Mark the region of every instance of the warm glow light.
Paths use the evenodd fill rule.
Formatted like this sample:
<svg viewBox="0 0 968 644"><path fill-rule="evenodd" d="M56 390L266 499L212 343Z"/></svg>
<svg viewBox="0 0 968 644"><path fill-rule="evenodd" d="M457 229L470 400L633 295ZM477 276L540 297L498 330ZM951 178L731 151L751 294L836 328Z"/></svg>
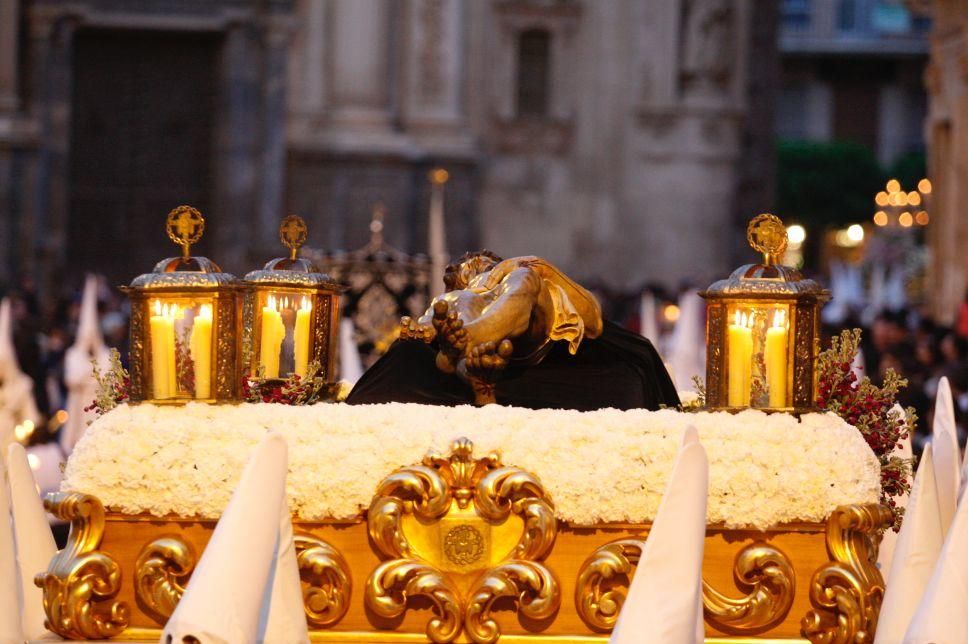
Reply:
<svg viewBox="0 0 968 644"><path fill-rule="evenodd" d="M156 299L154 302L154 313L157 317L163 315L163 311L161 301Z"/></svg>
<svg viewBox="0 0 968 644"><path fill-rule="evenodd" d="M886 188L889 193L895 193L900 191L900 184L898 180L894 179L890 179L886 184Z"/></svg>
<svg viewBox="0 0 968 644"><path fill-rule="evenodd" d="M926 178L923 179L918 182L918 191L922 194L926 195L931 194L933 186L930 180Z"/></svg>
<svg viewBox="0 0 968 644"><path fill-rule="evenodd" d="M864 238L864 228L858 224L854 224L844 229L837 230L835 234L835 244L841 247L852 248L860 245Z"/></svg>
<svg viewBox="0 0 968 644"><path fill-rule="evenodd" d="M39 470L41 463L40 458L36 454L30 453L27 456L28 464L32 470Z"/></svg>
<svg viewBox="0 0 968 644"><path fill-rule="evenodd" d="M798 246L804 242L806 238L806 231L804 227L795 223L794 225L787 227L787 234L789 243L794 246Z"/></svg>
<svg viewBox="0 0 968 644"><path fill-rule="evenodd" d="M670 323L674 323L678 320L680 315L680 311L679 307L675 304L667 304L663 309L663 316L666 321Z"/></svg>
<svg viewBox="0 0 968 644"><path fill-rule="evenodd" d="M875 212L873 219L875 225L879 226L883 226L887 225L888 221L888 216L886 212L882 211Z"/></svg>
<svg viewBox="0 0 968 644"><path fill-rule="evenodd" d="M213 316L213 310L211 304L201 304L199 312L199 317L211 320Z"/></svg>
<svg viewBox="0 0 968 644"><path fill-rule="evenodd" d="M916 191L912 191L907 194L907 202L911 205L917 206L921 204L922 199L920 194Z"/></svg>
<svg viewBox="0 0 968 644"><path fill-rule="evenodd" d="M891 194L891 204L896 206L900 206L907 205L907 197L906 193L902 192L896 192Z"/></svg>
<svg viewBox="0 0 968 644"><path fill-rule="evenodd" d="M66 423L69 417L67 410L60 409L55 414L55 419L58 424L62 424Z"/></svg>
<svg viewBox="0 0 968 644"><path fill-rule="evenodd" d="M915 216L915 220L918 225L924 226L929 223L929 215L927 211L921 210Z"/></svg>
<svg viewBox="0 0 968 644"><path fill-rule="evenodd" d="M783 328L785 325L785 311L781 309L775 311L773 321L773 328Z"/></svg>
<svg viewBox="0 0 968 644"><path fill-rule="evenodd" d="M26 420L14 428L14 434L17 441L23 443L27 441L33 433L35 428L34 423L30 420Z"/></svg>
<svg viewBox="0 0 968 644"><path fill-rule="evenodd" d="M898 223L903 227L909 227L913 224L914 218L910 212L904 211L899 216Z"/></svg>
<svg viewBox="0 0 968 644"><path fill-rule="evenodd" d="M889 194L883 191L879 191L875 197L875 201L877 205L882 207L888 205L889 201Z"/></svg>
<svg viewBox="0 0 968 644"><path fill-rule="evenodd" d="M301 310L308 311L312 309L312 303L309 297L303 296L301 303Z"/></svg>

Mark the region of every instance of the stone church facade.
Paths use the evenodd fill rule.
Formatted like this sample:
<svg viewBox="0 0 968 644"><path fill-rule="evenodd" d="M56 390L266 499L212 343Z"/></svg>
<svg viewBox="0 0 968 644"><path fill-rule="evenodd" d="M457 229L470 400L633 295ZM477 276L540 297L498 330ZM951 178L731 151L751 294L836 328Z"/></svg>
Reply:
<svg viewBox="0 0 968 644"><path fill-rule="evenodd" d="M77 278L80 271L98 269L120 282L169 252L160 221L169 208L185 201L201 207L210 224L202 249L229 271L242 273L277 253L275 226L283 215L296 212L308 220L313 245L329 250L362 246L375 203L386 205L386 239L409 253L427 251L428 170L440 164L451 172L446 191L448 249L453 253L484 246L504 255L542 254L578 277L622 288L719 276L732 265L743 219L771 202L772 109L776 70L776 3L771 0L284 0L15 0L0 3L0 278L29 274L50 290Z"/></svg>

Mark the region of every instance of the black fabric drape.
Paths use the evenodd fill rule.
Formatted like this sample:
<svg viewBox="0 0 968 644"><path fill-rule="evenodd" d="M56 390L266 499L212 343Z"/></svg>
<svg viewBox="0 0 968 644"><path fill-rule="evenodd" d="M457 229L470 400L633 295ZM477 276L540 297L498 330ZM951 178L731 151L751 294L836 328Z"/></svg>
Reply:
<svg viewBox="0 0 968 644"><path fill-rule="evenodd" d="M583 340L576 355L569 355L566 342L557 342L540 364L528 367L509 367L497 383L496 400L501 404L535 409L552 408L588 411L603 408L630 409L638 408L653 409L680 404L676 390L659 356L650 341L611 322L606 322L601 337ZM350 404L368 404L392 402L408 402L441 405L473 404L473 394L469 386L454 375L440 372L435 366L436 346L414 341L398 341L359 380L346 401Z"/></svg>

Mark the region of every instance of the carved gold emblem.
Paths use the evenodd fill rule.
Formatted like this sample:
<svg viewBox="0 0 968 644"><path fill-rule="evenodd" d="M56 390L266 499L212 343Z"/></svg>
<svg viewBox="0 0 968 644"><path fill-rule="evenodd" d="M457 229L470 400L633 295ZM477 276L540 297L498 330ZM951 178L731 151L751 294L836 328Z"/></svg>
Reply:
<svg viewBox="0 0 968 644"><path fill-rule="evenodd" d="M753 248L764 255L764 263L773 264L780 260L787 247L788 242L786 229L782 221L774 215L765 213L752 218L747 229L747 240Z"/></svg>
<svg viewBox="0 0 968 644"><path fill-rule="evenodd" d="M113 637L124 631L129 624L130 612L127 603L114 600L121 588L121 568L113 558L98 549L103 535L105 519L104 508L98 499L87 494L61 492L49 495L44 500L44 508L56 517L70 522L70 530L66 547L56 553L45 573L37 574L34 584L43 589L43 602L48 629L67 639L91 639L100 640Z"/></svg>
<svg viewBox="0 0 968 644"><path fill-rule="evenodd" d="M299 250L306 241L308 237L308 229L302 217L291 215L283 219L279 228L279 236L281 241L291 252L290 259L295 259Z"/></svg>
<svg viewBox="0 0 968 644"><path fill-rule="evenodd" d="M557 579L540 561L550 553L558 529L551 501L539 481L531 473L502 465L496 453L474 460L472 442L463 437L454 443L449 456L431 453L418 465L400 469L381 481L367 514L369 534L378 552L387 559L369 575L364 596L367 607L381 617L396 618L404 613L411 598L419 595L431 601L436 615L427 623L426 634L432 642L451 642L463 631L472 642L495 642L500 636L500 628L491 615L494 602L502 598L516 599L518 612L526 618L539 620L552 616L560 605L560 587ZM476 568L463 572L461 566L486 566L483 570Z"/></svg>
<svg viewBox="0 0 968 644"><path fill-rule="evenodd" d="M892 513L884 506L877 504L840 506L829 517L827 523L827 549L831 560L815 572L810 583L809 596L814 609L808 612L801 622L802 635L812 642L832 643L873 641L884 592L884 581L876 565L877 553L877 534L893 521Z"/></svg>
<svg viewBox="0 0 968 644"><path fill-rule="evenodd" d="M470 525L464 524L451 529L447 533L444 539L444 552L448 559L454 563L461 566L473 564L480 559L484 552L484 538L480 531Z"/></svg>
<svg viewBox="0 0 968 644"><path fill-rule="evenodd" d="M754 543L741 549L734 560L734 574L739 588L747 594L738 598L727 597L703 580L703 600L705 619L718 630L735 635L751 635L764 632L783 620L792 606L795 587L795 574L791 562L783 552L765 543ZM606 631L614 628L645 542L635 539L623 539L601 546L587 559L580 569L575 592L575 603L578 614L591 628Z"/></svg>
<svg viewBox="0 0 968 644"><path fill-rule="evenodd" d="M204 219L198 210L188 205L181 205L172 210L167 216L166 229L168 236L174 243L182 248L184 258L190 255L190 246L200 240L204 231L205 223Z"/></svg>

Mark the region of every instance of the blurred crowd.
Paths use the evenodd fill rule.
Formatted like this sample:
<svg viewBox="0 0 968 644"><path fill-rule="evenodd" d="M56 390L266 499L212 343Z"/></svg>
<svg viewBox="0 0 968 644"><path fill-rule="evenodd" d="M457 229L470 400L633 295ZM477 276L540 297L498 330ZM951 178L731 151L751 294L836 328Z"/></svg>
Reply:
<svg viewBox="0 0 968 644"><path fill-rule="evenodd" d="M79 287L69 295L52 298L41 298L31 278L21 278L4 295L10 299L13 325L13 341L21 370L33 379L35 399L44 421L37 426L30 443L46 443L62 423L67 400L67 391L64 375L65 353L74 341L79 323L82 291ZM129 309L127 299L104 279L98 278L98 309L102 334L107 345L118 349L125 364L127 360L128 324Z"/></svg>
<svg viewBox="0 0 968 644"><path fill-rule="evenodd" d="M865 327L856 317L849 317L836 327L824 327L825 342L843 328L863 328L862 353L858 366L876 382L880 382L886 370L892 368L908 380L909 385L900 395L901 405L914 407L920 419L914 440L915 450L919 451L931 427L935 395L940 377L948 376L955 397L961 443L965 440L963 428L968 417L968 300L967 296L956 325L951 328L937 323L920 309L912 308L881 312ZM45 419L31 438L31 443L46 442L57 429L57 411L65 409L67 392L64 380L64 352L73 343L79 320L81 293L80 287L69 296L41 300L32 281L24 277L5 293L11 299L15 347L21 369L33 379L36 402ZM672 351L670 341L681 314L682 297L689 289L673 292L651 284L636 292L617 292L600 285L591 287L602 302L605 316L637 332L646 331L666 359ZM101 277L98 281L98 306L101 330L107 345L118 349L126 365L129 309L127 299ZM655 305L648 310L655 319L643 328L642 292L650 293Z"/></svg>

